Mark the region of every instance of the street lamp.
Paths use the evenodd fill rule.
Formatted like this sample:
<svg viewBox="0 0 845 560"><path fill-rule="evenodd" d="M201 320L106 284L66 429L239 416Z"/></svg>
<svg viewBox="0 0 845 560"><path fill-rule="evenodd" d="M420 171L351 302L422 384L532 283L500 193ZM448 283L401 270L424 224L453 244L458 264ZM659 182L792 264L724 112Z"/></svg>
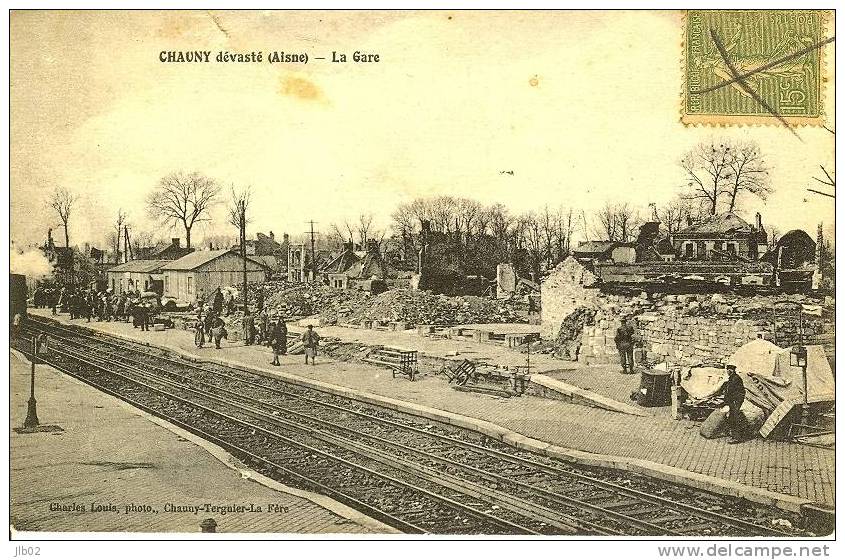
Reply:
<svg viewBox="0 0 845 560"><path fill-rule="evenodd" d="M802 414L801 420L802 426L807 426L809 421L808 387L807 370L807 350L806 346L800 345L791 346L790 353L790 366L796 367L800 367L802 371L803 395Z"/></svg>
<svg viewBox="0 0 845 560"><path fill-rule="evenodd" d="M39 427L39 420L37 415L36 400L34 395L35 381L35 366L39 356L46 354L47 348L47 338L45 334L41 334L32 338L31 371L31 380L30 395L27 408L27 415L24 422L24 428L33 429Z"/></svg>

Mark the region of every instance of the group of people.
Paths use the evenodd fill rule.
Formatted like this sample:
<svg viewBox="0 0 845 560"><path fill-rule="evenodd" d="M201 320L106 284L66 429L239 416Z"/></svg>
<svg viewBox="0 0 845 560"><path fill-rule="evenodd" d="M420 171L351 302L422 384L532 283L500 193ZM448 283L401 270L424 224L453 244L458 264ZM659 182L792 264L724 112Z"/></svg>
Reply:
<svg viewBox="0 0 845 560"><path fill-rule="evenodd" d="M114 294L111 289L102 290L65 287L59 289L36 287L33 296L33 305L38 308L50 307L54 316L60 311L69 313L72 320L85 318L87 322L96 321L132 321L135 328L139 328L143 331L149 330L150 318L154 311L152 304L144 302L139 291Z"/></svg>
<svg viewBox="0 0 845 560"><path fill-rule="evenodd" d="M202 348L207 340L214 342L216 348L221 348L220 344L223 338L227 338L228 334L225 325L225 321L217 314L210 309L200 308L194 328L195 332L195 343L198 348Z"/></svg>
<svg viewBox="0 0 845 560"><path fill-rule="evenodd" d="M243 319L243 337L245 345L259 344L268 346L272 349L273 355L271 365L280 366L279 356L287 354L288 336L287 324L284 317L280 315L270 315L262 306L256 327L254 316L247 312ZM214 298L212 304L199 308L197 318L194 324L195 344L198 348L202 348L207 341L213 341L216 349L221 348L221 340L228 337L225 320L215 311ZM303 344L306 364L314 364L320 337L310 324L300 338Z"/></svg>

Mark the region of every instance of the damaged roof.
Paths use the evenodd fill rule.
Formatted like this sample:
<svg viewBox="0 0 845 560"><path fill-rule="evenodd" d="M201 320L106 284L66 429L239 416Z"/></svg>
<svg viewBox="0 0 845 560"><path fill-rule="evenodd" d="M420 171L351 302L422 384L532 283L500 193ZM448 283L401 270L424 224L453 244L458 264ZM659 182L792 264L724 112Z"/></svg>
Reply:
<svg viewBox="0 0 845 560"><path fill-rule="evenodd" d="M577 247L573 249L573 253L582 254L600 254L608 252L615 248L619 243L615 241L586 241L580 243Z"/></svg>
<svg viewBox="0 0 845 560"><path fill-rule="evenodd" d="M737 233L752 233L755 231L754 227L736 214L731 212L709 216L698 223L678 231L675 235L694 234L714 234Z"/></svg>

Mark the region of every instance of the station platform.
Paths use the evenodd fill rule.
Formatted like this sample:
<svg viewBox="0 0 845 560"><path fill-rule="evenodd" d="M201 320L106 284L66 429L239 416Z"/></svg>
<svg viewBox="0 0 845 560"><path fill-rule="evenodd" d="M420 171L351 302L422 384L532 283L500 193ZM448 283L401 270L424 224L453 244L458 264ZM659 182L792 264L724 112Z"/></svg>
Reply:
<svg viewBox="0 0 845 560"><path fill-rule="evenodd" d="M532 396L505 398L455 391L441 377L425 376L414 382L404 378L393 379L389 370L358 363L345 362L318 355L316 366L305 365L303 356L282 356L281 367L272 367L270 348L225 342L223 349L195 348L191 332L177 330L142 332L128 324L115 322L87 323L76 320L71 323L162 347L200 359L255 369L266 373L323 384L340 392L435 418L440 414L456 423L498 433L501 438L538 451L554 445L560 458L570 458L588 464L626 469L720 493L741 496L757 502L770 503L795 511L808 502L831 508L835 501L835 451L806 445L757 439L738 445L729 445L726 438L709 440L700 437L697 424L659 414L639 416ZM370 344L390 344L384 335L415 336L408 333L390 333L333 327L317 327L321 335ZM416 348L421 352L439 351L431 346L435 342L449 342L459 352L481 352L469 342L438 341L417 337L422 342L415 347L413 338L401 346ZM610 384L615 373L611 366L604 366L603 374ZM58 315L57 320L70 323L67 315ZM553 358L541 355L540 366ZM32 310L49 317L49 310ZM505 350L490 346L489 353ZM546 371L560 370L559 361L557 366Z"/></svg>
<svg viewBox="0 0 845 560"><path fill-rule="evenodd" d="M33 532L116 532L199 533L202 521L214 518L217 533L358 533L395 532L387 527L325 497L284 486L246 468L225 451L45 365L36 365L36 395L38 416L44 432L18 433L26 417L30 383L30 364L19 352L11 351L10 508L12 538L33 538ZM186 506L201 508L194 512L168 511Z"/></svg>

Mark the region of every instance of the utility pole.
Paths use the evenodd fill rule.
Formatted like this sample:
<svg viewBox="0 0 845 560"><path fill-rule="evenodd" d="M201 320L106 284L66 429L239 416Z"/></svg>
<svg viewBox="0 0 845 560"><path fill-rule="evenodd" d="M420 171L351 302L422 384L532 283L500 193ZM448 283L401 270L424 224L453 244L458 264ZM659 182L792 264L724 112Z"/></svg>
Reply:
<svg viewBox="0 0 845 560"><path fill-rule="evenodd" d="M311 281L315 281L317 277L317 265L315 255L315 233L314 226L315 222L311 219L308 223L310 224L310 232L305 233L310 233L311 255Z"/></svg>
<svg viewBox="0 0 845 560"><path fill-rule="evenodd" d="M238 204L239 221L240 245L241 254L243 262L243 292L244 315L248 315L247 290L247 271L246 248L246 202L243 198Z"/></svg>

